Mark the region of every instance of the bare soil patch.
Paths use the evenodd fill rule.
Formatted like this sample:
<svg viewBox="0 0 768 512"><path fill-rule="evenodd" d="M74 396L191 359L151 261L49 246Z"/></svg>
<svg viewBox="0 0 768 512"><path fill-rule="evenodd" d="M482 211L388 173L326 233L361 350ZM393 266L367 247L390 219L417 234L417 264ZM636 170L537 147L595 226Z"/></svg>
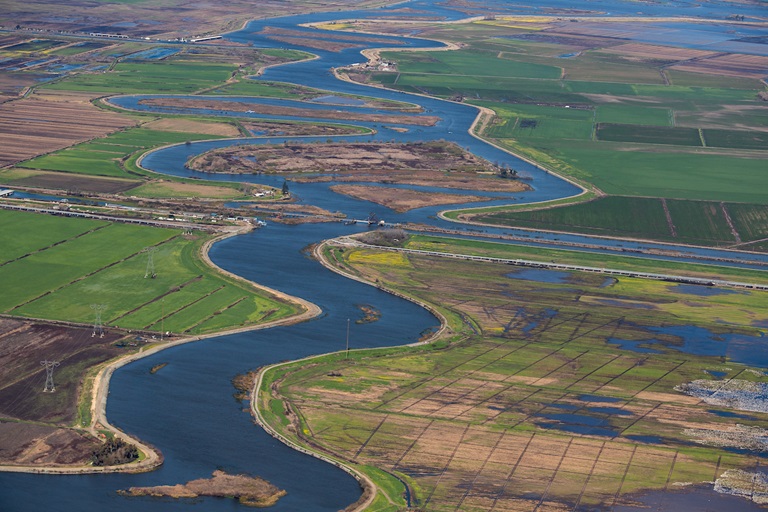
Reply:
<svg viewBox="0 0 768 512"><path fill-rule="evenodd" d="M34 171L14 170L14 176L20 176L5 182L13 186L40 189L48 189L63 190L73 193L88 192L113 194L129 190L141 182L130 180L112 178L87 176L64 172Z"/></svg>
<svg viewBox="0 0 768 512"><path fill-rule="evenodd" d="M83 377L87 369L120 355L124 351L111 345L122 336L108 333L104 338L92 337L89 329L37 323L9 318L0 318L0 416L14 421L0 422L0 463L24 465L84 464L101 442L80 432L68 428L75 420L78 399ZM55 392L44 392L46 381L46 369L39 363L44 360L60 362L53 375Z"/></svg>
<svg viewBox="0 0 768 512"><path fill-rule="evenodd" d="M639 43L628 43L600 50L603 53L608 53L637 58L651 60L662 60L679 61L705 57L717 54L711 51L680 48Z"/></svg>
<svg viewBox="0 0 768 512"><path fill-rule="evenodd" d="M289 144L266 146L239 146L210 151L188 161L187 167L204 172L251 173L290 173L292 182L365 182L435 187L509 193L527 190L529 185L514 179L501 179L494 172L494 165L465 151L455 145L443 142L402 144L368 143Z"/></svg>
<svg viewBox="0 0 768 512"><path fill-rule="evenodd" d="M0 464L47 465L60 465L85 464L89 459L92 451L98 448L100 443L94 439L72 430L50 426L15 422L0 422Z"/></svg>
<svg viewBox="0 0 768 512"><path fill-rule="evenodd" d="M424 126L432 126L440 119L435 116L410 116L391 114L364 114L344 111L322 110L311 108L301 108L270 105L264 105L255 103L220 101L208 98L191 99L169 98L142 99L140 104L158 107L165 107L197 109L224 110L234 112L249 112L264 115L274 115L330 119L344 121L365 121L377 123L402 124Z"/></svg>
<svg viewBox="0 0 768 512"><path fill-rule="evenodd" d="M333 191L353 197L373 202L387 207L397 212L404 212L421 207L472 202L490 201L498 198L467 195L432 192L425 192L398 188L356 185L337 185L330 187Z"/></svg>
<svg viewBox="0 0 768 512"><path fill-rule="evenodd" d="M3 149L0 159L0 167L12 164L98 137L103 136L122 128L136 123L122 115L101 110L90 103L91 96L37 93L27 98L0 104L0 145Z"/></svg>

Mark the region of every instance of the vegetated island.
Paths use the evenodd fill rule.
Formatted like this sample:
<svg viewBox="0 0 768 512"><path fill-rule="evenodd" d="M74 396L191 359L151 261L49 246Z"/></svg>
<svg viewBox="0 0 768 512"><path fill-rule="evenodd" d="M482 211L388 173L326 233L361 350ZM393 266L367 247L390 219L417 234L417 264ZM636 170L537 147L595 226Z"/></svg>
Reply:
<svg viewBox="0 0 768 512"><path fill-rule="evenodd" d="M528 190L530 186L518 178L516 170L502 167L465 151L455 144L443 141L404 143L334 143L318 144L286 143L278 145L243 145L212 150L192 158L185 163L188 168L201 172L262 173L290 174L290 180L300 182L363 182L381 185L404 185L490 192L511 193ZM493 200L499 198L477 195L452 194L444 191L427 191L357 184L345 185L332 186L335 192L378 203L400 212L420 207Z"/></svg>
<svg viewBox="0 0 768 512"><path fill-rule="evenodd" d="M178 498L195 498L203 496L232 498L244 505L256 507L266 507L274 505L281 497L287 494L285 490L280 489L261 478L244 475L231 475L219 470L213 473L211 478L193 480L185 484L169 485L149 487L132 487L126 490L118 490L119 494L127 496L146 496Z"/></svg>
<svg viewBox="0 0 768 512"><path fill-rule="evenodd" d="M347 121L364 121L378 123L401 124L424 126L434 126L439 120L437 116L384 114L370 114L349 112L340 110L325 110L314 108L313 104L307 104L307 108L291 107L253 103L228 101L204 98L154 98L140 100L139 104L155 107L163 107L216 110L254 114L320 118Z"/></svg>

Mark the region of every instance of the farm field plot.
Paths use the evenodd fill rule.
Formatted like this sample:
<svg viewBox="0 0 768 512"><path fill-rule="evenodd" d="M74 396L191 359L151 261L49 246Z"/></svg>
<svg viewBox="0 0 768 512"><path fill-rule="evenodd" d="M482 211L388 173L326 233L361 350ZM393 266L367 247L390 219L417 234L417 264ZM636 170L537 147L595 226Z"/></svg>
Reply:
<svg viewBox="0 0 768 512"><path fill-rule="evenodd" d="M173 93L180 94L191 93L224 83L237 68L231 64L202 63L193 61L169 60L149 63L127 62L118 63L113 70L96 74L89 73L77 75L43 87L48 90L86 91L100 94L132 94Z"/></svg>
<svg viewBox="0 0 768 512"><path fill-rule="evenodd" d="M764 237L768 231L768 206L764 205L666 199L611 196L580 204L539 210L478 215L477 220L488 223L539 229L597 234L608 236L627 237L712 245L723 245L754 241Z"/></svg>
<svg viewBox="0 0 768 512"><path fill-rule="evenodd" d="M561 69L557 67L523 62L510 59L500 59L495 56L486 52L466 51L461 50L448 52L410 52L406 54L393 52L382 52L382 58L386 60L396 60L399 73L407 73L445 75L462 75L480 77L517 77L558 79L561 75Z"/></svg>
<svg viewBox="0 0 768 512"><path fill-rule="evenodd" d="M64 148L76 143L101 136L136 123L127 116L101 110L91 104L92 96L79 94L71 95L36 93L30 97L0 104L0 146L4 148L0 160L0 168L35 156Z"/></svg>
<svg viewBox="0 0 768 512"><path fill-rule="evenodd" d="M661 144L691 146L702 146L702 141L698 130L690 128L678 128L654 126L645 126L599 123L597 126L597 136L599 140L618 142L633 142L649 144Z"/></svg>
<svg viewBox="0 0 768 512"><path fill-rule="evenodd" d="M160 329L152 325L165 314L167 322L166 329L181 332L195 327L197 332L252 324L266 317L281 318L295 312L294 306L249 286L218 275L199 259L198 252L205 238L197 235L181 235L180 231L89 220L41 216L47 228L56 232L56 226L63 226L56 236L24 238L23 234L35 215L1 211L0 218L8 237L20 241L0 268L0 276L7 292L0 299L0 312L25 317L91 323L93 319L92 303L106 304L103 318L105 325L133 329ZM156 278L147 277L149 267L147 249L152 247ZM219 319L214 317L235 304L240 304L236 312ZM211 290L217 290L216 296L225 300L205 303Z"/></svg>
<svg viewBox="0 0 768 512"><path fill-rule="evenodd" d="M761 79L765 78L767 74L768 60L768 56L735 54L729 54L727 55L719 55L690 62L676 64L671 68L676 70L746 78Z"/></svg>
<svg viewBox="0 0 768 512"><path fill-rule="evenodd" d="M124 178L133 178L118 163L137 151L168 144L179 143L196 140L222 138L222 135L214 135L207 133L198 134L181 131L177 132L153 130L142 127L138 127L114 133L107 137L100 138L47 155L23 162L19 166L25 168Z"/></svg>
<svg viewBox="0 0 768 512"><path fill-rule="evenodd" d="M551 78L535 75L479 77L474 62L451 61L450 74L430 75L444 56L426 52L386 53L387 58L398 63L397 73L373 72L370 78L388 87L467 101L494 110L498 116L485 126L485 136L512 151L539 162L551 170L587 182L609 194L756 203L764 203L764 196L755 192L766 186L761 151L766 146L763 135L768 126L759 92L765 93L765 85L753 78L689 72L670 67L673 63L722 55L724 61L741 62L739 56L661 44L627 43L625 37L645 31L648 25L634 23L596 24L554 23L543 28L540 23L517 20L499 20L458 27L430 28L430 36L463 43L465 54L472 52L490 61L498 58L500 68L511 62L563 68L563 77Z"/></svg>
<svg viewBox="0 0 768 512"><path fill-rule="evenodd" d="M26 187L48 189L56 189L75 192L84 191L99 193L118 193L134 188L137 184L137 180L87 175L80 175L69 172L54 172L15 168L0 171L0 182L14 187Z"/></svg>
<svg viewBox="0 0 768 512"><path fill-rule="evenodd" d="M546 505L562 511L630 503L633 493L646 489L673 490L678 482L711 482L730 469L751 467L756 459L750 448L739 453L711 444L718 432L735 432L728 410L677 391L677 387L700 378L718 383L731 379L764 382L763 372L717 357L741 334L746 343L759 341L747 317L725 326L712 321L750 301L758 317L768 304L764 293L727 293L704 296L679 285L622 278L607 284L602 276L559 272L552 278L505 266L409 255L400 259L383 257L374 249L354 249L328 250L356 273L441 307L457 337L431 346L378 356L361 352L346 359L330 356L304 367L300 363L269 378L277 387L262 395L262 407L271 411L274 426L280 417L299 438L363 467L374 466L408 483L412 505L432 510L533 510ZM715 349L705 354L692 342L691 333L720 340ZM759 426L765 419L765 411L740 415L746 426ZM284 399L291 405L288 415L280 402Z"/></svg>
<svg viewBox="0 0 768 512"><path fill-rule="evenodd" d="M729 130L707 129L701 131L707 146L729 148L757 150L768 150L768 132L757 132Z"/></svg>

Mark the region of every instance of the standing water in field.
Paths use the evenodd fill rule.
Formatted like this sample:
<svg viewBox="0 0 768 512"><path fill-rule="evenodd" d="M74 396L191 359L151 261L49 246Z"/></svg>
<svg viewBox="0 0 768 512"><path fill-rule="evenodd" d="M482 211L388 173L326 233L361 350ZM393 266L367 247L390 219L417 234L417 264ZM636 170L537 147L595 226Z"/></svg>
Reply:
<svg viewBox="0 0 768 512"><path fill-rule="evenodd" d="M352 348L399 345L416 341L420 333L437 325L437 319L420 307L363 284L340 277L304 255L305 246L323 239L354 232L362 228L332 224L286 226L272 224L256 232L217 243L210 257L223 268L245 278L312 301L321 307L324 315L312 321L292 326L219 337L172 348L119 369L112 378L107 413L112 423L162 450L165 464L152 473L64 476L3 473L0 477L0 511L36 510L133 511L139 508L147 512L198 509L209 511L231 510L237 506L230 501L213 498L173 501L120 496L115 491L133 486L171 485L209 476L215 469L260 476L289 493L269 510L336 511L359 499L360 485L343 471L290 449L254 426L242 404L232 399L231 378L266 364L344 349L346 321L359 315L358 304L369 304L382 313L378 322L353 325L349 336ZM477 112L473 107L418 97L428 116L438 114L441 119L434 127L414 129L406 133L388 131L364 139L405 141L446 138L491 161L512 158L466 133ZM390 100L413 101L411 96L335 80L328 68L360 61L359 47L335 53L313 50L320 58L314 61L268 69L263 78L324 88L337 94L362 94ZM364 218L371 210L381 216L448 227L450 223L433 218L440 208L427 208L397 216L386 208L328 192L327 184L292 184L292 192L310 204L330 205L354 218ZM532 7L511 6L508 2L486 2L482 9L503 12L512 7L515 13L536 14L548 6L593 9L632 16L639 10L652 15L683 15L695 5L682 2L655 4L550 0ZM398 14L387 8L368 11L316 14L253 22L245 29L231 35L232 40L267 47L284 47L285 43L270 40L258 33L267 25L311 32L297 23ZM533 177L533 190L513 200L534 201L573 195L578 189L524 162L514 163ZM223 143L219 142L176 147L145 158L146 166L178 174L191 173L183 167L187 157ZM696 5L696 14L717 16L748 11L751 7L722 1ZM430 0L411 2L407 6L448 20L467 16ZM341 102L331 94L332 101L315 101L316 108L356 109L360 106ZM434 47L440 44L422 39L390 38L411 47ZM674 497L653 494L649 499L685 511ZM139 104L137 98L114 100L125 107ZM577 429L593 419L572 418ZM168 363L160 372L149 371L159 363ZM231 176L205 177L230 181ZM740 511L750 506L739 500ZM154 54L142 58L161 58Z"/></svg>

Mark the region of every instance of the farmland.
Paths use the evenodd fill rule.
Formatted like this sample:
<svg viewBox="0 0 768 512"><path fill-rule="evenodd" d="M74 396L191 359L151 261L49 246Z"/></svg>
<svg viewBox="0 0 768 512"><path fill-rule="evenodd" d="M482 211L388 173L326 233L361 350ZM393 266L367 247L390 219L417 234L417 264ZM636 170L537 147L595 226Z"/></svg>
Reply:
<svg viewBox="0 0 768 512"><path fill-rule="evenodd" d="M104 325L129 329L160 330L160 323L169 331L180 333L191 331L202 333L282 318L295 312L294 306L271 298L264 293L216 274L199 260L198 253L205 238L199 235L183 236L177 231L80 219L68 219L2 211L0 216L10 239L16 240L0 268L0 275L8 291L0 301L0 310L15 316L89 323L93 321L92 303L107 303L103 316ZM145 278L148 266L147 248L152 248L157 278ZM40 227L35 237L21 237L32 225Z"/></svg>
<svg viewBox="0 0 768 512"><path fill-rule="evenodd" d="M349 271L432 304L446 315L451 334L442 341L427 347L332 356L275 370L265 381L259 404L270 424L284 434L350 463L364 472L372 465L384 471L371 474L391 498L400 499L404 483L409 486L410 505L436 510L527 510L542 506L573 509L620 505L633 501L634 493L647 489L673 490L678 482L712 482L728 470L754 464L750 449L739 452L707 445L712 434L734 430L728 413L675 390L676 386L701 378L764 380L764 376L739 362L753 358L728 351L738 362L720 357L736 333L756 335L749 318L731 315L745 304L759 317L768 305L763 293L744 292L701 295L674 284L625 278L606 282L603 276L556 272L550 278L503 265L470 263L425 256L384 257L374 249L349 249L328 248L327 256ZM680 326L695 322L699 335L719 339L704 356ZM756 426L765 421L763 412L738 416L744 424ZM382 494L378 510L391 510ZM748 439L734 435L732 443L749 443ZM732 319L728 324L717 323L718 318Z"/></svg>
<svg viewBox="0 0 768 512"><path fill-rule="evenodd" d="M433 37L463 44L459 52L382 52L382 58L397 63L396 72L373 71L369 78L388 87L466 101L496 111L496 118L486 125L483 135L505 148L539 162L554 171L593 185L607 194L758 203L765 202L764 194L754 193L768 185L761 170L764 160L766 120L758 94L766 88L756 77L752 67L760 65L760 57L631 42L627 43L626 36L655 28L627 23L612 24L547 22L498 19L448 27L431 26L424 30ZM559 77L544 71L549 68L563 71ZM731 71L742 66L743 72L737 76Z"/></svg>
<svg viewBox="0 0 768 512"><path fill-rule="evenodd" d="M54 90L81 91L96 91L102 94L118 93L123 94L140 93L187 94L218 85L226 81L236 69L234 65L175 60L149 63L129 62L121 62L108 72L96 74L83 74L49 85L45 89Z"/></svg>
<svg viewBox="0 0 768 512"><path fill-rule="evenodd" d="M105 138L97 139L21 163L19 166L25 168L104 176L128 178L136 178L136 176L129 174L120 166L120 162L137 151L144 150L163 145L175 144L195 140L222 138L215 135L184 132L160 131L139 127L115 133Z"/></svg>
<svg viewBox="0 0 768 512"><path fill-rule="evenodd" d="M6 102L0 106L0 144L4 148L0 160L0 168L40 154L60 149L134 124L133 120L117 114L101 110L89 103L93 96L81 95L36 94L22 101Z"/></svg>
<svg viewBox="0 0 768 512"><path fill-rule="evenodd" d="M640 238L710 245L730 245L753 242L768 236L768 225L762 220L768 213L766 205L726 203L721 202L611 196L576 205L535 211L500 213L476 216L476 220L495 224L510 225L535 229L547 229L597 234L605 236Z"/></svg>

